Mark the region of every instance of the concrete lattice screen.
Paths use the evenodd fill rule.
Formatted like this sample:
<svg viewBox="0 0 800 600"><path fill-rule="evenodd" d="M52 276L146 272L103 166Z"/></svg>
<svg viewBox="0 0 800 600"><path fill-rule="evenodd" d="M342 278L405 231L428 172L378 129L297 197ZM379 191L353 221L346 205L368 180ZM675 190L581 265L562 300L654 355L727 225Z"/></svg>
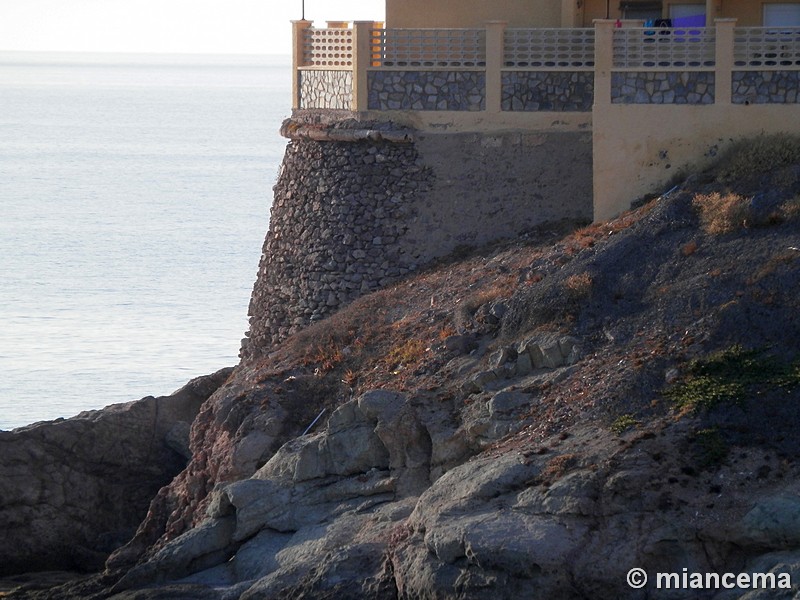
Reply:
<svg viewBox="0 0 800 600"><path fill-rule="evenodd" d="M725 93L734 71L761 70L800 70L800 28L736 28L734 19L718 19L714 27L674 28L643 27L640 22L625 22L621 28L611 21L598 21L595 28L551 28L529 29L507 28L501 23L488 23L486 29L382 29L369 22L356 22L352 28L312 28L309 22L295 23L299 46L294 67L300 75L309 71L351 71L355 81L348 101L337 95L334 107L327 103L325 94L314 93L315 99L303 98L303 90L298 87L294 107L299 108L348 108L355 111L388 110L388 105L368 101L369 94L385 81L408 81L408 93L413 94L421 83L431 85L446 74L451 82L462 78L458 73L481 72L486 81L485 102L441 102L429 97L417 110L459 110L495 112L551 110L588 110L593 103L652 103L639 94L623 94L615 87L599 85L604 94L580 103L570 103L554 98L542 100L543 89L533 90L536 102L492 102L509 91L492 88L512 80L518 88L522 80L531 88L547 87L556 96L562 93L556 78L531 73L558 73L592 72L594 78L613 77L613 73L652 72L714 73L718 91ZM659 95L659 102L686 103L685 94ZM641 80L658 81L662 89L677 78L648 76ZM403 78L369 76L376 72L403 72ZM730 99L717 93L712 103L729 103ZM616 80L631 80L629 74ZM770 102L780 102L774 94ZM415 106L414 102L407 102L404 107ZM321 78L305 76L305 80Z"/></svg>

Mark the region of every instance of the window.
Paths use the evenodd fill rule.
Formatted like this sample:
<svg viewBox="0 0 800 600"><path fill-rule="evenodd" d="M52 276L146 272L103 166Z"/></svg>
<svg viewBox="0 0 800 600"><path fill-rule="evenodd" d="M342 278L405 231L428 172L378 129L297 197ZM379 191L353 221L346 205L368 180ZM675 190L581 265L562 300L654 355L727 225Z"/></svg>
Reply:
<svg viewBox="0 0 800 600"><path fill-rule="evenodd" d="M657 19L662 17L662 3L649 1L643 2L632 1L623 1L620 6L621 11L624 19L637 19L642 20Z"/></svg>
<svg viewBox="0 0 800 600"><path fill-rule="evenodd" d="M787 27L800 26L800 3L787 3L783 4L773 3L768 3L764 5L763 16L764 26L769 27L782 26Z"/></svg>
<svg viewBox="0 0 800 600"><path fill-rule="evenodd" d="M706 25L706 8L705 4L669 4L669 15L675 27L702 27Z"/></svg>

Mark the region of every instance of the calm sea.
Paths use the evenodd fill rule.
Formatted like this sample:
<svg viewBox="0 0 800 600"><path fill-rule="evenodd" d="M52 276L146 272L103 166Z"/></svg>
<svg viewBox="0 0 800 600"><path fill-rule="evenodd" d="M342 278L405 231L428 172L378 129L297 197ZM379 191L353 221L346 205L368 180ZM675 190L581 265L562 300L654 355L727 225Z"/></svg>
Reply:
<svg viewBox="0 0 800 600"><path fill-rule="evenodd" d="M71 416L83 410L174 391L189 379L235 363L241 339L247 328L247 308L267 225L271 193L285 144L276 131L291 106L289 57L99 55L0 53L0 430L41 420Z"/></svg>

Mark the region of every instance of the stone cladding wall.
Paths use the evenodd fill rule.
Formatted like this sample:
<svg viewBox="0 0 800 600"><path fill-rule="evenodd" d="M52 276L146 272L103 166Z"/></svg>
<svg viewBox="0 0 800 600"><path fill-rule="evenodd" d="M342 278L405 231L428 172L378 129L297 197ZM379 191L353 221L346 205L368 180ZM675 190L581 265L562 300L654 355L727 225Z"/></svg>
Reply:
<svg viewBox="0 0 800 600"><path fill-rule="evenodd" d="M708 72L618 72L612 74L612 104L677 104L682 105L713 104L715 96L715 78L714 73Z"/></svg>
<svg viewBox="0 0 800 600"><path fill-rule="evenodd" d="M287 146L282 167L274 192L269 233L265 242L256 285L250 303L251 327L249 345L264 346L281 339L311 322L322 318L364 293L375 290L416 269L417 265L399 246L398 239L407 229L411 197L429 186L430 174L420 167L414 144L358 142L322 142L291 140Z"/></svg>
<svg viewBox="0 0 800 600"><path fill-rule="evenodd" d="M301 108L351 110L353 89L352 84L352 71L344 70L329 70L325 71L319 70L301 70L298 75L300 79L300 94Z"/></svg>
<svg viewBox="0 0 800 600"><path fill-rule="evenodd" d="M590 72L520 71L507 71L502 74L502 102L501 107L503 111L570 111L591 112L594 98L594 74Z"/></svg>
<svg viewBox="0 0 800 600"><path fill-rule="evenodd" d="M417 110L476 111L485 110L485 98L486 92L485 73L476 71L369 71L368 76L368 109L373 110Z"/></svg>
<svg viewBox="0 0 800 600"><path fill-rule="evenodd" d="M461 246L477 246L523 233L542 223L564 219L588 222L592 215L592 144L589 132L479 134L402 132L396 139L353 135L353 141L329 141L359 132L335 126L327 141L297 137L289 142L274 193L270 224L249 309L250 331L242 346L242 357L248 359L267 351L273 345L312 322L324 318L361 295L387 285ZM300 135L301 128L287 126L285 131ZM306 131L306 135L325 135L324 131Z"/></svg>
<svg viewBox="0 0 800 600"><path fill-rule="evenodd" d="M732 104L794 104L800 102L800 71L734 71L732 79Z"/></svg>

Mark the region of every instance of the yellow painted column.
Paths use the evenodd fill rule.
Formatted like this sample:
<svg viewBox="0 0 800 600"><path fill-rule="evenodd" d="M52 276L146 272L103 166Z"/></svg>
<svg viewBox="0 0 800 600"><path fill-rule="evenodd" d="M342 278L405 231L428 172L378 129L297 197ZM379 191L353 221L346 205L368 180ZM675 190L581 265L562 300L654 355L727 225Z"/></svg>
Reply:
<svg viewBox="0 0 800 600"><path fill-rule="evenodd" d="M368 106L368 93L367 70L371 63L372 55L372 30L374 26L374 21L354 21L353 26L353 85L352 110L358 112L366 111Z"/></svg>
<svg viewBox="0 0 800 600"><path fill-rule="evenodd" d="M486 111L490 113L500 113L502 98L502 71L505 53L505 30L508 22L502 21L491 21L486 23Z"/></svg>
<svg viewBox="0 0 800 600"><path fill-rule="evenodd" d="M292 110L300 108L300 82L299 67L304 66L304 47L305 31L311 27L312 22L307 20L295 20L291 22L292 24Z"/></svg>
<svg viewBox="0 0 800 600"><path fill-rule="evenodd" d="M613 65L613 37L615 25L615 20L594 20L595 30L595 68L594 91L594 105L609 105L611 101L611 73Z"/></svg>
<svg viewBox="0 0 800 600"><path fill-rule="evenodd" d="M706 26L711 26L714 22L717 17L719 8L720 0L706 0Z"/></svg>
<svg viewBox="0 0 800 600"><path fill-rule="evenodd" d="M614 145L613 135L616 129L612 123L614 119L611 101L611 74L613 66L613 40L615 20L594 20L595 35L594 102L592 112L593 176L593 221L605 220L621 211L617 205L618 201L614 193L614 158L607 150Z"/></svg>
<svg viewBox="0 0 800 600"><path fill-rule="evenodd" d="M716 28L715 67L715 105L730 105L732 93L732 73L734 66L734 30L737 19L715 19Z"/></svg>

